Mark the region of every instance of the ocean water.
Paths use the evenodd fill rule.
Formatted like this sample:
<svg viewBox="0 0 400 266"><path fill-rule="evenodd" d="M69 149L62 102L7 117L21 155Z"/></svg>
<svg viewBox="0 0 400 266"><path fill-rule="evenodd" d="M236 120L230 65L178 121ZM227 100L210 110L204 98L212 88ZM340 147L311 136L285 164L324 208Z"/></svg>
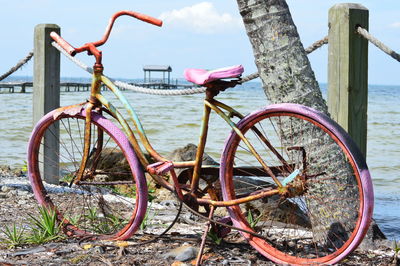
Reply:
<svg viewBox="0 0 400 266"><path fill-rule="evenodd" d="M375 195L375 206L374 217L386 235L391 239L400 239L400 174L400 108L398 107L400 86L372 86L369 89L368 118L368 141L367 162L373 179ZM202 113L202 103L203 95L175 96L159 96L142 94L126 91L125 94L139 116L150 140L156 150L165 155L175 149L183 147L188 143L197 143ZM0 100L2 107L0 114L0 144L1 148L0 165L22 166L26 158L26 147L32 126L32 93L20 94L0 93ZM232 106L244 115L268 104L260 84L255 82L231 89L220 94L217 99ZM225 123L220 121L218 117L211 116L211 129L208 140L206 152L218 161L221 150L230 130ZM84 101L89 94L82 92L61 92L61 106ZM322 84L322 91L326 96L326 86ZM111 97L111 93L105 92L106 97Z"/></svg>

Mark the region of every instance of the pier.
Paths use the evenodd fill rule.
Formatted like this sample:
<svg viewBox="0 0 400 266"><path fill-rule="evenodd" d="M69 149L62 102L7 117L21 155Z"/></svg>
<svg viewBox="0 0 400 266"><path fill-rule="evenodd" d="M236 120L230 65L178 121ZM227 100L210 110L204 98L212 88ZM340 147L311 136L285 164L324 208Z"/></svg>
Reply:
<svg viewBox="0 0 400 266"><path fill-rule="evenodd" d="M25 93L27 88L31 88L33 87L33 83L31 82L8 82L4 83L0 83L0 92L7 92L12 93L16 92ZM16 89L19 89L17 92Z"/></svg>
<svg viewBox="0 0 400 266"><path fill-rule="evenodd" d="M33 82L0 82L0 93L24 93L33 92ZM194 85L188 84L179 84L177 79L175 83L153 82L129 83L129 84L142 87L156 89L189 89L194 87ZM89 91L91 85L90 83L70 82L60 82L60 91L67 92L72 92ZM104 87L101 89L106 90L106 88ZM126 89L121 88L122 91Z"/></svg>
<svg viewBox="0 0 400 266"><path fill-rule="evenodd" d="M177 79L173 82L170 75L172 71L172 67L168 65L147 65L143 67L144 75L143 82L133 83L128 83L128 84L140 87L155 89L190 89L195 86L192 84L179 84ZM0 92L5 93L20 93L33 92L33 82L0 82ZM91 86L90 82L59 82L60 91L69 92L89 91ZM162 73L162 77L153 77L158 73ZM103 84L102 91L107 89ZM125 90L123 87L121 90Z"/></svg>

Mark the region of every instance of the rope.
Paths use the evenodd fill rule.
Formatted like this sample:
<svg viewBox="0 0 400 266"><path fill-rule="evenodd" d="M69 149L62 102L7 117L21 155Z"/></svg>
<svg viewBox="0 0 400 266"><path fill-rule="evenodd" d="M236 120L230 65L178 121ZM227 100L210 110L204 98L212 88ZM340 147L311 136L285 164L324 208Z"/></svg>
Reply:
<svg viewBox="0 0 400 266"><path fill-rule="evenodd" d="M33 56L33 51L31 51L26 57L21 60L13 67L11 69L1 76L0 77L0 81L4 79L16 71L29 61Z"/></svg>
<svg viewBox="0 0 400 266"><path fill-rule="evenodd" d="M142 93L157 95L188 95L193 94L202 93L206 91L206 87L199 87L190 89L170 90L152 89L129 84L125 82L116 80L109 78L114 84L120 88L130 90L137 92ZM52 45L56 48L69 59L81 68L93 75L93 69L82 62L76 58L67 53L64 49L55 42L52 42Z"/></svg>
<svg viewBox="0 0 400 266"><path fill-rule="evenodd" d="M361 27L357 27L357 33L369 41L384 52L396 60L400 62L400 54L398 53L397 53L373 36L365 29Z"/></svg>
<svg viewBox="0 0 400 266"><path fill-rule="evenodd" d="M249 81L259 77L259 73L258 72L254 72L256 73L253 73L242 78L241 79L239 82L241 84L242 84Z"/></svg>
<svg viewBox="0 0 400 266"><path fill-rule="evenodd" d="M129 84L121 81L117 81L112 79L110 79L115 85L121 88L131 90L136 92L149 94L158 95L166 95L170 96L183 95L189 95L194 94L203 93L207 90L206 89L205 87L198 87L190 89L179 89L169 90L153 89L141 87L134 85Z"/></svg>
<svg viewBox="0 0 400 266"><path fill-rule="evenodd" d="M198 87L190 89L168 90L152 89L129 84L125 82L116 80L109 78L114 84L120 88L130 90L137 92L142 93L157 95L187 95L200 93L204 93L207 89L204 87ZM79 60L77 58L73 57L60 47L56 42L52 42L52 45L73 62L86 71L93 74L93 69L89 67ZM328 35L322 39L315 42L312 45L305 49L306 53L309 54L319 48L328 43ZM238 83L242 84L249 81L259 77L258 71L242 78Z"/></svg>
<svg viewBox="0 0 400 266"><path fill-rule="evenodd" d="M307 48L305 50L306 53L309 54L326 44L328 43L328 36L326 36L322 39L317 41L312 44ZM243 83L259 77L259 73L257 72L256 72L242 78L240 82L238 83L242 84Z"/></svg>
<svg viewBox="0 0 400 266"><path fill-rule="evenodd" d="M328 44L328 36L326 36L322 39L317 41L312 44L307 48L305 50L306 53L309 54L326 44Z"/></svg>
<svg viewBox="0 0 400 266"><path fill-rule="evenodd" d="M58 44L56 42L52 42L52 46L53 46L57 49L69 59L73 62L78 66L84 70L91 74L93 74L93 69L85 64L79 60L77 58L73 57L68 53Z"/></svg>

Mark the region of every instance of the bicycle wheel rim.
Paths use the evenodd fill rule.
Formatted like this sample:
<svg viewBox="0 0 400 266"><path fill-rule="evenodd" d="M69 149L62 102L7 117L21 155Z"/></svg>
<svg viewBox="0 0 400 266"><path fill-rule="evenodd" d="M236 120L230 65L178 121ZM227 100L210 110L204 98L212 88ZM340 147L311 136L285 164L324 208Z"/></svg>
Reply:
<svg viewBox="0 0 400 266"><path fill-rule="evenodd" d="M109 232L94 232L94 230L83 229L71 222L72 218L67 216L60 207L52 202L58 200L46 191L46 186L42 180L42 176L39 156L42 138L49 127L56 121L68 118L79 120L84 122L86 115L84 109L80 113L73 116L62 114L54 120L55 111L51 112L42 118L35 127L30 138L28 149L28 171L29 177L35 197L41 206L57 210L57 219L63 226L63 230L67 235L81 237L90 237L94 239L107 239L122 240L127 238L133 234L139 227L145 215L147 204L147 187L142 169L129 142L123 133L109 120L95 112L92 113L92 125L101 129L104 133L108 135L108 140L114 143L122 153L128 164L133 178L133 186L136 192L134 203L130 204L130 212L125 215L127 220L114 228L110 228ZM68 193L63 197L68 198ZM63 156L60 151L60 158ZM107 193L108 197L112 193ZM119 198L128 201L122 197Z"/></svg>
<svg viewBox="0 0 400 266"><path fill-rule="evenodd" d="M359 192L360 204L358 211L358 218L351 235L344 244L340 248L328 255L318 258L306 258L290 255L277 249L271 244L266 243L264 240L244 234L243 235L250 243L255 248L262 254L275 262L296 264L313 263L334 263L339 261L356 248L366 233L372 216L373 198L372 184L367 167L363 158L353 142L344 131L335 123L323 114L306 107L294 104L276 104L252 113L238 123L238 128L243 132L247 132L252 124L256 124L257 120L261 120L260 116L270 116L282 114L305 119L309 122L323 129L325 133L330 135L346 154L356 175L357 184L357 188ZM221 160L221 172L220 176L223 189L223 198L227 200L235 198L235 194L232 181L227 176L232 175L233 163L235 158L231 155L236 153L232 147L236 149L239 138L233 131L226 141L224 151ZM228 209L235 225L248 230L252 230L238 206L233 206Z"/></svg>

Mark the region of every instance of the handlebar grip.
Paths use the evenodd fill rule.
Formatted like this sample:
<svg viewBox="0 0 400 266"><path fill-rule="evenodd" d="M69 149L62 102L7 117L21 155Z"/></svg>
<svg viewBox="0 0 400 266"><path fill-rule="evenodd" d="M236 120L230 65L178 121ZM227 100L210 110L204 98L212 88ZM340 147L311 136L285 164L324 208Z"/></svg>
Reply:
<svg viewBox="0 0 400 266"><path fill-rule="evenodd" d="M160 20L156 18L143 14L137 12L129 11L129 15L130 15L138 19L151 24L161 27L163 23L162 20Z"/></svg>
<svg viewBox="0 0 400 266"><path fill-rule="evenodd" d="M50 33L51 38L55 41L68 53L72 56L74 56L76 53L76 49L73 47L66 41L60 36L55 32L54 31Z"/></svg>

